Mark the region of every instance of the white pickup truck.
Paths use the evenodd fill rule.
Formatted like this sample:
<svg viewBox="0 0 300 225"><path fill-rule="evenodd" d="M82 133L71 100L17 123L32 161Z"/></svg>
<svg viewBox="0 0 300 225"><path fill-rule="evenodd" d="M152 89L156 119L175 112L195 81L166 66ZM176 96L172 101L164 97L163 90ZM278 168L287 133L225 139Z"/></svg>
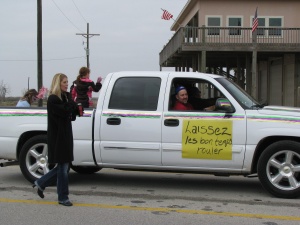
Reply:
<svg viewBox="0 0 300 225"><path fill-rule="evenodd" d="M225 77L209 74L186 72L136 72L118 72L107 75L100 92L96 109L85 109L84 115L73 122L74 146L74 160L70 168L80 173L94 173L103 168L112 168L130 170L162 171L210 174L225 176L234 175L253 176L258 175L260 181L265 189L275 196L283 198L295 198L300 196L300 108L261 105L233 82ZM20 168L25 178L32 182L43 174L48 172L51 167L47 161L47 113L45 108L29 108L1 107L0 112L0 159L13 160L20 164ZM177 85L184 85L188 88L195 87L202 93L198 104L206 104L210 100L214 100L215 107L213 111L206 111L195 105L196 110L186 111L171 110L175 97L174 90Z"/></svg>

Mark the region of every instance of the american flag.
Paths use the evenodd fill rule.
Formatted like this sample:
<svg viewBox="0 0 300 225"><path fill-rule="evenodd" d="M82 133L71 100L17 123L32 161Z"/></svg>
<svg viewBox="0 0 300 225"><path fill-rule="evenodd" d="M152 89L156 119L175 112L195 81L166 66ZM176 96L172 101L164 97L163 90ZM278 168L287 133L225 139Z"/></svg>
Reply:
<svg viewBox="0 0 300 225"><path fill-rule="evenodd" d="M258 25L258 24L257 9L256 7L255 15L253 19L252 32L252 33L257 29Z"/></svg>
<svg viewBox="0 0 300 225"><path fill-rule="evenodd" d="M166 10L162 9L163 10L163 14L161 18L165 20L169 20L174 16Z"/></svg>

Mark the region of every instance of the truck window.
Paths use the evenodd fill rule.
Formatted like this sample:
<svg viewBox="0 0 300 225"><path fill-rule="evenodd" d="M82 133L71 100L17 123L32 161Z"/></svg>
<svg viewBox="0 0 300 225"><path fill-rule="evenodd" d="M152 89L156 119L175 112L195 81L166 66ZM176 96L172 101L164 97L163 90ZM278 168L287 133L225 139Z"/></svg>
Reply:
<svg viewBox="0 0 300 225"><path fill-rule="evenodd" d="M235 83L225 78L217 78L216 81L217 81L226 88L231 95L237 100L244 109L252 109L250 108L254 105L259 105L260 103L251 96L244 90Z"/></svg>
<svg viewBox="0 0 300 225"><path fill-rule="evenodd" d="M174 110L174 105L176 102L176 95L175 91L176 87L180 86L184 86L185 87L188 94L188 101L192 106L194 110L201 111L210 111L213 107L214 106L217 99L218 98L223 96L223 94L211 83L205 80L192 78L175 78L172 82L171 90L170 91L169 110Z"/></svg>
<svg viewBox="0 0 300 225"><path fill-rule="evenodd" d="M121 78L116 81L114 86L112 92L108 108L111 109L136 110L152 111L156 111L157 109L159 94L161 82L161 79L157 77L124 77L126 78Z"/></svg>

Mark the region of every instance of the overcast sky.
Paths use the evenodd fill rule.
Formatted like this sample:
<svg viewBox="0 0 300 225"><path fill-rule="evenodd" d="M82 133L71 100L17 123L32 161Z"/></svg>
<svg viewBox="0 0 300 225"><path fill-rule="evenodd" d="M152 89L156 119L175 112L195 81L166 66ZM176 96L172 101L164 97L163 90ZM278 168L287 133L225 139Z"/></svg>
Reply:
<svg viewBox="0 0 300 225"><path fill-rule="evenodd" d="M173 20L161 20L162 8L168 10L176 19L188 0L42 0L43 26L43 85L49 89L53 75L59 72L64 73L69 77L69 83L75 79L80 68L86 65L86 55L85 48L87 39L75 33L86 33L89 22L89 33L100 34L89 39L91 79L95 81L99 75L104 77L111 72L130 70L159 70L159 53L175 32L169 30L174 22ZM0 24L1 33L0 38L0 56L1 80L10 87L10 96L20 96L27 87L29 82L30 88L37 88L37 0L0 0L0 13L1 17Z"/></svg>

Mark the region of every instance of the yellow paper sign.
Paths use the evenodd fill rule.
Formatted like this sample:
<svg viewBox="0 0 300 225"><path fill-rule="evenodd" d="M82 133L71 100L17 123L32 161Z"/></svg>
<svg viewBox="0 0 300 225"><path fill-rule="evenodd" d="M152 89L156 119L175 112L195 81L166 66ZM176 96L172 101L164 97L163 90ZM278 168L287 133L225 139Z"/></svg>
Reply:
<svg viewBox="0 0 300 225"><path fill-rule="evenodd" d="M216 120L183 120L182 141L182 158L202 159L225 160L232 160L232 121Z"/></svg>

